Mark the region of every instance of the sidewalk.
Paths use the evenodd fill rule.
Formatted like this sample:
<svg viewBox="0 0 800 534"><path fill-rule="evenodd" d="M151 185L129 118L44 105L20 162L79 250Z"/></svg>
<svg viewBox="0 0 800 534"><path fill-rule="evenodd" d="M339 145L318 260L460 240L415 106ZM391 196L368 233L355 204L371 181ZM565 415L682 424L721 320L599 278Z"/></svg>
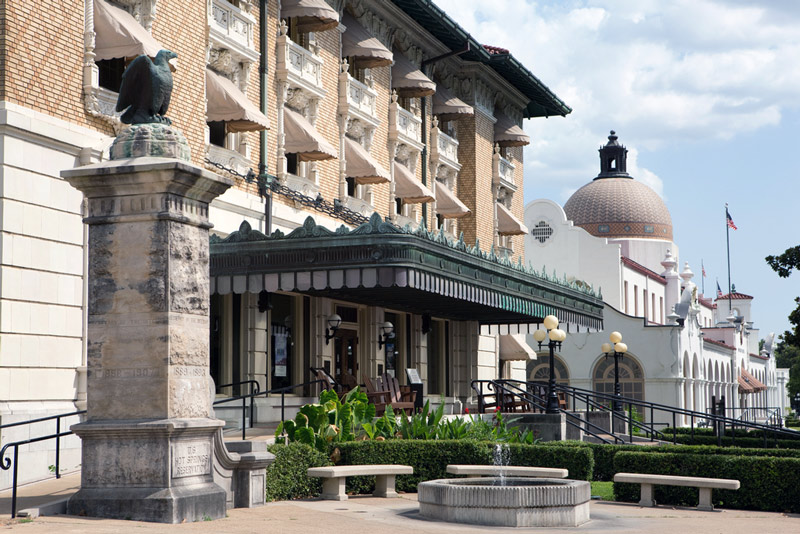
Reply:
<svg viewBox="0 0 800 534"><path fill-rule="evenodd" d="M723 510L703 513L693 509L662 507L641 509L638 505L593 501L591 507L591 521L577 528L505 528L455 524L427 520L419 516L415 494L403 494L399 499L382 499L369 496L355 497L343 502L310 500L270 503L260 508L230 510L226 518L212 521L175 525L63 516L40 517L29 522L4 520L8 529L34 534L58 532L62 534L116 534L135 531L148 534L185 533L234 534L274 532L284 534L303 534L351 532L427 534L498 531L520 533L547 532L632 533L655 534L678 531L682 534L707 534L741 532L757 532L761 534L784 534L797 531L800 526L800 516L775 513Z"/></svg>

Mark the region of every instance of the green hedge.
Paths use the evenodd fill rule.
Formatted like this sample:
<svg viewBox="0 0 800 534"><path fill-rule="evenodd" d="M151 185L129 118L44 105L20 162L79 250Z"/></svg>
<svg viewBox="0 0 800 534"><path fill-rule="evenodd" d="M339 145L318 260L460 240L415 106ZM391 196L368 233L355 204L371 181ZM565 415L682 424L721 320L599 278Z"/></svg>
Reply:
<svg viewBox="0 0 800 534"><path fill-rule="evenodd" d="M741 482L740 490L714 490L712 496L713 504L727 508L746 509L780 512L800 512L800 484L796 484L800 476L800 458L789 458L704 454L691 454L669 453L657 454L622 451L615 455L614 466L617 472L626 472L736 479ZM698 502L698 489L668 486L654 486L654 499L661 504L696 506ZM639 500L640 486L636 484L614 483L614 492L616 500L635 502Z"/></svg>
<svg viewBox="0 0 800 534"><path fill-rule="evenodd" d="M452 477L446 471L447 464L491 465L494 444L464 440L439 440L435 441L415 440L388 440L352 442L337 444L341 457L337 465L383 464L400 464L414 466L414 474L398 476L396 484L399 491L415 492L420 481ZM587 449L555 447L540 445L510 444L510 465L521 465L565 468L569 470L569 476L574 479L591 480L593 461L591 450ZM372 493L374 486L374 477L350 477L347 481L347 491L357 493Z"/></svg>
<svg viewBox="0 0 800 534"><path fill-rule="evenodd" d="M727 435L721 441L723 447L760 448L764 448L764 442L763 437L736 437L735 441L731 436ZM718 441L717 437L710 435L695 435L693 439L690 435L683 435L679 434L676 438L676 443L699 445L717 445ZM778 449L800 449L800 440L788 439L780 439L768 438L767 443L767 447Z"/></svg>
<svg viewBox="0 0 800 534"><path fill-rule="evenodd" d="M276 457L274 462L268 467L265 483L267 501L295 499L319 495L321 491L321 479L307 477L307 468L331 465L330 460L326 455L307 445L297 442L288 445L276 444L268 448Z"/></svg>

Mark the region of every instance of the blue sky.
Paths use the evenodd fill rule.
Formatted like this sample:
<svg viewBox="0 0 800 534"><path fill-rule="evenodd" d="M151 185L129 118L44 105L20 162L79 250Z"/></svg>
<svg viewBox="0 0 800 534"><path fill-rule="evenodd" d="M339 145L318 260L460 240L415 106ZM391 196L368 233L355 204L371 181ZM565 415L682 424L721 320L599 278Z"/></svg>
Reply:
<svg viewBox="0 0 800 534"><path fill-rule="evenodd" d="M726 202L739 229L731 232L732 281L740 292L754 296L753 317L762 337L773 331L780 334L790 326L787 317L800 293L800 273L782 280L765 264L764 257L800 243L800 135L800 2L784 1L768 2L688 0L572 0L545 2L529 0L437 0L437 4L480 42L507 48L574 110L568 117L525 121L525 128L534 140L524 154L526 203L536 198L549 198L563 204L575 190L595 177L599 168L598 150L612 128L629 150L628 172L661 194L670 210L681 263L688 261L700 286L701 259L706 267L706 294L714 294L716 278L725 292L727 283L724 206Z"/></svg>

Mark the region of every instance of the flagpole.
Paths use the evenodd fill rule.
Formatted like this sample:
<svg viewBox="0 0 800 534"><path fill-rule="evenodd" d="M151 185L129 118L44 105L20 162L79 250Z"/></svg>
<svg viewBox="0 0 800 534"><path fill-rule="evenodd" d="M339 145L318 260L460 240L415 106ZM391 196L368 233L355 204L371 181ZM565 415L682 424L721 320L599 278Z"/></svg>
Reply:
<svg viewBox="0 0 800 534"><path fill-rule="evenodd" d="M701 292L705 298L704 282L705 278L705 274L704 263L702 259L701 260Z"/></svg>
<svg viewBox="0 0 800 534"><path fill-rule="evenodd" d="M727 250L727 261L728 283L728 291L729 309L730 313L732 309L732 304L731 300L732 298L731 291L730 256L730 242L729 237L730 227L728 224L728 205L729 204L725 203L726 218L725 219L726 230Z"/></svg>

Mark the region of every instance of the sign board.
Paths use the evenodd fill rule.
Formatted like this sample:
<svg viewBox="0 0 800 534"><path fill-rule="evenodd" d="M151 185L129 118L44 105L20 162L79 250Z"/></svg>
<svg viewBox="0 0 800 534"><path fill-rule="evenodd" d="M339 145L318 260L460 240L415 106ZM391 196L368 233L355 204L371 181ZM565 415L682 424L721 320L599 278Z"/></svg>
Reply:
<svg viewBox="0 0 800 534"><path fill-rule="evenodd" d="M413 368L407 368L406 371L409 383L412 384L422 384L422 381L418 373L417 369Z"/></svg>

